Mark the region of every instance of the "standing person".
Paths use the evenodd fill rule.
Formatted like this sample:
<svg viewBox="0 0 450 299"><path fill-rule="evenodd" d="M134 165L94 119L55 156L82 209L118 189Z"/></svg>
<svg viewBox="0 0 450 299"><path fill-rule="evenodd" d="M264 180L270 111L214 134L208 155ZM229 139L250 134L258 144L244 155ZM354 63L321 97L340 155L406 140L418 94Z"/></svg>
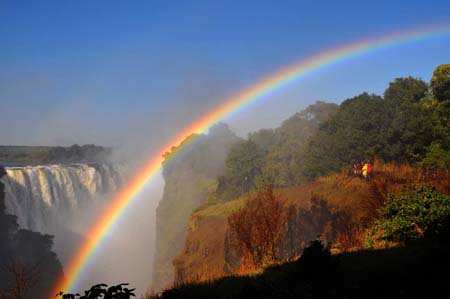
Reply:
<svg viewBox="0 0 450 299"><path fill-rule="evenodd" d="M367 179L365 178L367 178L368 170L368 164L367 162L363 165L362 170L362 174L363 178Z"/></svg>
<svg viewBox="0 0 450 299"><path fill-rule="evenodd" d="M356 174L360 176L362 171L362 162L357 162L356 170Z"/></svg>
<svg viewBox="0 0 450 299"><path fill-rule="evenodd" d="M367 168L367 177L370 178L372 177L373 166L370 160L369 160L367 164L368 165Z"/></svg>

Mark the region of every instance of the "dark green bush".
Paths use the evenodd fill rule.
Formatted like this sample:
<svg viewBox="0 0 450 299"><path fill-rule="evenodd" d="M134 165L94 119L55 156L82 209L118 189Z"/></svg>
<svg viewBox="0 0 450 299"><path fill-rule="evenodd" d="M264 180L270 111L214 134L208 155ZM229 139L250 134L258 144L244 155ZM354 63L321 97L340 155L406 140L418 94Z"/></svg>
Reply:
<svg viewBox="0 0 450 299"><path fill-rule="evenodd" d="M377 222L375 228L382 231L382 239L390 241L405 241L417 239L426 234L431 236L439 234L440 230L444 225L445 220L450 214L450 196L438 192L434 187L424 186L415 186L408 190L404 190L402 194L398 195L394 194L389 195L384 207L381 210L382 219Z"/></svg>

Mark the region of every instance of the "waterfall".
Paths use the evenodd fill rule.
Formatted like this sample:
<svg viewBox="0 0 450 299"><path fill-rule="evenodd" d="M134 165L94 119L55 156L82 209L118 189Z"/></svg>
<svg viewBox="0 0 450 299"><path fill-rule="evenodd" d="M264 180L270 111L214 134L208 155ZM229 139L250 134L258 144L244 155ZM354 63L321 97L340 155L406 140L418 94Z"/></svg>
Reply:
<svg viewBox="0 0 450 299"><path fill-rule="evenodd" d="M95 214L101 206L108 194L115 191L119 187L121 179L119 167L109 164L74 164L72 165L55 165L12 167L6 167L7 175L3 177L6 194L5 202L8 213L18 216L19 227L46 233L55 234L57 239L61 231L69 231L81 235Z"/></svg>

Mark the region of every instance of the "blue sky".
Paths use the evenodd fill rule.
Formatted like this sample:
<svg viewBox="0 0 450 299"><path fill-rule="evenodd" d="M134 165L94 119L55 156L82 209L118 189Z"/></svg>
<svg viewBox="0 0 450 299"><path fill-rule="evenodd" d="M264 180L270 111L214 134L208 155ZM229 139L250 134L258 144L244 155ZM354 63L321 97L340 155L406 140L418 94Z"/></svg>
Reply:
<svg viewBox="0 0 450 299"><path fill-rule="evenodd" d="M152 147L230 95L285 65L322 50L371 36L441 22L450 22L450 3L445 1L173 1L16 1L0 0L0 127L0 144L47 144L98 143L117 146L138 141ZM450 40L449 36L400 46L361 56L329 68L293 83L243 112L225 120L241 135L258 128L276 126L285 118L317 99L338 102L364 91L382 93L389 81L396 77L410 75L428 80L437 64L449 63Z"/></svg>

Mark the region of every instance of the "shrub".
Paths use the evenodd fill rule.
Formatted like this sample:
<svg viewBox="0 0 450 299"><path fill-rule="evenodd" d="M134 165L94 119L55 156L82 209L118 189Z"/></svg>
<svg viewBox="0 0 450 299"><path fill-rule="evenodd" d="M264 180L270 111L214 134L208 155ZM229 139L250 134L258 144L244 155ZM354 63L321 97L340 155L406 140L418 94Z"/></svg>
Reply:
<svg viewBox="0 0 450 299"><path fill-rule="evenodd" d="M109 285L102 283L92 286L89 290L85 290L84 295L77 294L65 293L61 291L60 293L56 294L56 297L60 296L63 299L131 299L131 297L136 297L135 292L134 294L135 288L131 289L127 288L128 283L123 283L115 285L108 287Z"/></svg>
<svg viewBox="0 0 450 299"><path fill-rule="evenodd" d="M388 241L398 241L402 242L415 239L422 237L426 233L429 235L435 235L439 233L444 224L446 217L450 215L450 196L438 192L434 187L424 186L415 186L408 190L404 190L401 195L390 194L383 208L381 208L381 218L375 225L375 230L381 231L381 239Z"/></svg>
<svg viewBox="0 0 450 299"><path fill-rule="evenodd" d="M450 167L450 154L448 150L443 149L439 143L433 143L427 147L427 151L425 157L422 161L422 166L428 169L436 171L437 170L448 170Z"/></svg>
<svg viewBox="0 0 450 299"><path fill-rule="evenodd" d="M309 246L304 248L303 253L299 260L300 263L315 265L320 264L320 263L325 261L327 264L331 259L331 252L329 247L324 246L324 245L320 239L316 239L316 240L311 241Z"/></svg>
<svg viewBox="0 0 450 299"><path fill-rule="evenodd" d="M229 216L228 220L232 242L241 252L244 260L250 262L252 266L260 267L266 264L269 264L275 261L278 255L278 244L281 231L285 218L280 200L274 195L272 186L269 185L247 201L244 207L239 211Z"/></svg>

